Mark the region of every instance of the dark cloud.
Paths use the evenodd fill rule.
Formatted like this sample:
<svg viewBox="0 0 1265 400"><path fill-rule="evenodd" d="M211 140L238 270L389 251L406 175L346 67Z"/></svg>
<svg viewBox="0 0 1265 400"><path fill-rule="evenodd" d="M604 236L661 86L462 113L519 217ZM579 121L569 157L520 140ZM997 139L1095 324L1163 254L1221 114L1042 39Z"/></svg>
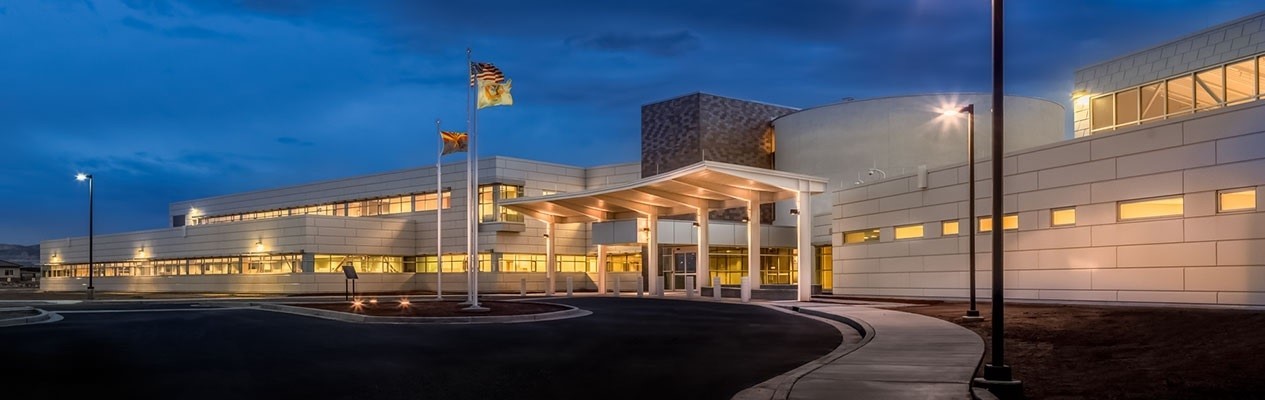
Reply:
<svg viewBox="0 0 1265 400"><path fill-rule="evenodd" d="M585 49L620 52L639 52L659 56L675 56L686 52L698 50L701 46L701 41L697 36L687 31L681 31L672 33L648 34L607 33L597 35L569 38L564 42L569 46Z"/></svg>

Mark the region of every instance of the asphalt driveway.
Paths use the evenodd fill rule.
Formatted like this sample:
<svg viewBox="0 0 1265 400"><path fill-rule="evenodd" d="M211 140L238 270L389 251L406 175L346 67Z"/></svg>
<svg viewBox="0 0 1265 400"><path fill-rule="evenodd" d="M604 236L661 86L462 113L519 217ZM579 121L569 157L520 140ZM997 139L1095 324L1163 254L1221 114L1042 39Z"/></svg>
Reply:
<svg viewBox="0 0 1265 400"><path fill-rule="evenodd" d="M102 398L223 399L508 399L637 398L726 399L741 390L830 352L842 340L834 328L816 321L754 306L652 299L574 298L553 301L575 305L594 312L590 316L565 320L514 324L447 325L402 325L356 324L249 309L211 309L183 304L102 307L132 312L83 313L93 307L44 307L50 310L75 310L59 322L0 329L1 371L7 393L42 398L65 398L89 394Z"/></svg>

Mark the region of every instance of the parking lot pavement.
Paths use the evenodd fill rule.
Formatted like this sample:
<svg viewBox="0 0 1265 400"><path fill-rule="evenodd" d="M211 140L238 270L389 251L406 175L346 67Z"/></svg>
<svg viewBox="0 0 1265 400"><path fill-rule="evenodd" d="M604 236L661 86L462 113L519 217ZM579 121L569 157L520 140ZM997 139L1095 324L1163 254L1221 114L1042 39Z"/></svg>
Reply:
<svg viewBox="0 0 1265 400"><path fill-rule="evenodd" d="M23 344L7 350L0 374L21 394L53 399L86 394L111 397L180 399L213 398L327 399L462 398L480 399L659 398L726 399L741 390L828 353L840 343L839 333L827 324L760 307L742 305L650 299L576 298L548 300L577 306L594 312L588 317L533 323L461 325L376 325L348 323L249 309L203 307L192 303L49 306L66 312L63 322L0 329L0 342ZM131 312L94 312L102 307Z"/></svg>

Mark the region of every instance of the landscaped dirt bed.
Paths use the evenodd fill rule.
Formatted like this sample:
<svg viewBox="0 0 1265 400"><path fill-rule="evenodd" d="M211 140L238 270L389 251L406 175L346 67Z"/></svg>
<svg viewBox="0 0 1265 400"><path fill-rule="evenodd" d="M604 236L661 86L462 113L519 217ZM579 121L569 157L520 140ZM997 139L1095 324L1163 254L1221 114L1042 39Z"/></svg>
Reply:
<svg viewBox="0 0 1265 400"><path fill-rule="evenodd" d="M1028 398L1091 399L1218 399L1265 398L1265 311L1188 308L1111 307L1018 304L1006 303L1006 362L1013 366L1016 378L1023 381ZM946 302L898 309L930 316L959 324L980 334L991 351L991 304L981 302L978 307L985 319L979 322L966 322L961 319L967 304ZM992 354L985 354L985 364Z"/></svg>
<svg viewBox="0 0 1265 400"><path fill-rule="evenodd" d="M294 306L346 312L371 316L392 317L456 317L524 315L537 314L567 310L563 306L530 302L514 302L486 301L480 303L484 307L491 310L487 312L471 312L461 311L468 306L461 305L456 301L418 301L412 302L405 306L394 300L389 302L381 301L373 303L365 299L358 308L350 302L307 304L290 304Z"/></svg>

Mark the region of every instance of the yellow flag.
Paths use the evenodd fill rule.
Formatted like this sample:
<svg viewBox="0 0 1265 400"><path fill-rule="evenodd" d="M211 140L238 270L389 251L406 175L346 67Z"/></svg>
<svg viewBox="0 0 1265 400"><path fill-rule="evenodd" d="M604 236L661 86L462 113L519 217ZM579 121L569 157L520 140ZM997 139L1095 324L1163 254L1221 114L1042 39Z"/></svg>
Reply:
<svg viewBox="0 0 1265 400"><path fill-rule="evenodd" d="M478 80L478 87L477 107L480 109L493 106L509 106L513 104L513 99L510 92L512 81L507 81L501 84L491 80Z"/></svg>

